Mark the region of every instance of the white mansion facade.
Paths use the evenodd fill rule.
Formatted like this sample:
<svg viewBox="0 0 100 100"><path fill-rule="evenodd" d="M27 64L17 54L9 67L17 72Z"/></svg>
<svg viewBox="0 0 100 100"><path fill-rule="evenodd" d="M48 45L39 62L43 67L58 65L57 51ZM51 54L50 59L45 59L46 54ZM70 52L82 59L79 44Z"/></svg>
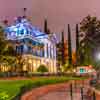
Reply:
<svg viewBox="0 0 100 100"><path fill-rule="evenodd" d="M25 62L23 66L24 66L23 69L24 70L32 72L36 72L38 67L42 64L46 65L47 69L48 67L49 72L55 72L57 71L56 64L56 38L55 34L52 34L52 36L49 36L32 25L32 23L25 18L18 17L14 22L13 25L9 26L8 25L5 29L5 34L8 41L9 39L12 43L17 53L21 54Z"/></svg>

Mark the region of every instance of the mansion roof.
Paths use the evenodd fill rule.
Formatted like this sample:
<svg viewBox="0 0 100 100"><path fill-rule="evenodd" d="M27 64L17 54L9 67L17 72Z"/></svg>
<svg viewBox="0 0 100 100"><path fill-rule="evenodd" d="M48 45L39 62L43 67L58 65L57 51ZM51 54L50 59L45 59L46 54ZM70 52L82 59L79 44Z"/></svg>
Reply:
<svg viewBox="0 0 100 100"><path fill-rule="evenodd" d="M20 18L20 17L16 19L13 25L9 26L5 28L5 32L8 40L9 39L12 40L20 38L18 39L23 38L26 36L29 36L33 38L36 37L40 36L39 37L43 38L47 37L45 38L49 37L44 33L40 31L40 30L33 26L32 26L31 22L24 18Z"/></svg>
<svg viewBox="0 0 100 100"><path fill-rule="evenodd" d="M25 38L29 38L35 40L35 39L38 40L39 38L39 41L44 42L44 39L49 39L49 40L54 42L52 43L57 42L57 39L55 34L53 34L50 36L49 36L43 32L38 29L38 28L33 26L31 22L27 19L25 18L19 17L14 21L13 25L9 26L8 25L5 29L5 34L7 39L10 40L16 40Z"/></svg>

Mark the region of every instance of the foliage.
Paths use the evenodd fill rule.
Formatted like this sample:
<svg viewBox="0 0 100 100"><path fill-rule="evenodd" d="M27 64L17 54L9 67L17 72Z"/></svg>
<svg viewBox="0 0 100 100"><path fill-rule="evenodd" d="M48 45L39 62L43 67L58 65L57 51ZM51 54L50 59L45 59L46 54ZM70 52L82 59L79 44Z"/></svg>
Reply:
<svg viewBox="0 0 100 100"><path fill-rule="evenodd" d="M5 92L0 92L0 100L9 100L9 95Z"/></svg>
<svg viewBox="0 0 100 100"><path fill-rule="evenodd" d="M71 34L70 29L70 25L68 23L68 61L69 59L68 63L69 61L69 66L73 65L72 64L72 53L71 40Z"/></svg>
<svg viewBox="0 0 100 100"><path fill-rule="evenodd" d="M60 41L57 45L56 43L57 51L57 60L60 62L62 62L62 49L61 51L62 47L62 43Z"/></svg>
<svg viewBox="0 0 100 100"><path fill-rule="evenodd" d="M4 62L6 65L10 65L10 66L14 65L15 59L16 58L14 54L15 54L15 51L13 47L10 42L11 41L6 40L5 37L4 30L2 26L0 26L0 64L1 66Z"/></svg>
<svg viewBox="0 0 100 100"><path fill-rule="evenodd" d="M4 50L6 46L6 43L4 39L4 31L2 26L0 26L0 55L2 55Z"/></svg>
<svg viewBox="0 0 100 100"><path fill-rule="evenodd" d="M40 65L37 70L37 71L42 73L47 72L48 72L48 68L44 65Z"/></svg>
<svg viewBox="0 0 100 100"><path fill-rule="evenodd" d="M44 22L44 32L47 33L48 29L47 23L47 19L45 19Z"/></svg>
<svg viewBox="0 0 100 100"><path fill-rule="evenodd" d="M62 68L62 72L66 72L69 68L69 64L67 60L66 64L65 64L60 68Z"/></svg>
<svg viewBox="0 0 100 100"><path fill-rule="evenodd" d="M99 39L100 40L98 37L100 36L100 19L99 21L96 17L88 15L87 17L86 15L85 19L84 17L80 24L80 31L83 32L82 38L80 42L80 59L81 57L80 61L81 59L81 64L87 64L87 65L92 63L93 53L94 49L96 49L99 43Z"/></svg>
<svg viewBox="0 0 100 100"><path fill-rule="evenodd" d="M78 65L80 61L78 60L80 60L79 49L80 44L79 43L79 33L78 24L76 24L76 65Z"/></svg>
<svg viewBox="0 0 100 100"><path fill-rule="evenodd" d="M91 16L89 15L84 18L83 19L80 24L82 26L80 28L82 32L83 32L87 33L85 34L89 36L90 34L90 36L96 34L94 33L100 31L100 22L95 16Z"/></svg>
<svg viewBox="0 0 100 100"><path fill-rule="evenodd" d="M94 61L93 63L95 70L98 70L96 71L100 70L100 62L98 61Z"/></svg>
<svg viewBox="0 0 100 100"><path fill-rule="evenodd" d="M44 31L46 34L50 34L51 33L49 28L48 27L47 19L45 19L44 22Z"/></svg>
<svg viewBox="0 0 100 100"><path fill-rule="evenodd" d="M61 60L62 58L62 65L66 64L65 63L64 50L65 52L64 43L64 32L62 32L62 43L61 41L62 46L61 47L62 55Z"/></svg>

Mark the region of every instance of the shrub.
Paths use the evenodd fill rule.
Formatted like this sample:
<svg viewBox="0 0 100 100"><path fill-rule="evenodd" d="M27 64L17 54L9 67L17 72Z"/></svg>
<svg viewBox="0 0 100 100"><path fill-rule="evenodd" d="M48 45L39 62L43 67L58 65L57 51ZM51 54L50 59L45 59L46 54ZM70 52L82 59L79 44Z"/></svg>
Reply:
<svg viewBox="0 0 100 100"><path fill-rule="evenodd" d="M48 68L44 65L40 65L37 70L37 71L42 73L47 72L48 72Z"/></svg>
<svg viewBox="0 0 100 100"><path fill-rule="evenodd" d="M9 100L9 95L5 92L1 92L0 95L0 100Z"/></svg>

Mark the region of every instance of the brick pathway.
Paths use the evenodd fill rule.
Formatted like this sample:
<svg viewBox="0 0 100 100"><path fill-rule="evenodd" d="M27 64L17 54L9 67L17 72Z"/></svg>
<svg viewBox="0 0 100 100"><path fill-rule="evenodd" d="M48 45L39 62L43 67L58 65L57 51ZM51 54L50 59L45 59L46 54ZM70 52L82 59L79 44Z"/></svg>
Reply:
<svg viewBox="0 0 100 100"><path fill-rule="evenodd" d="M96 94L96 100L100 100L100 94Z"/></svg>
<svg viewBox="0 0 100 100"><path fill-rule="evenodd" d="M57 91L63 88L68 88L69 84L67 83L61 83L63 84L58 84L45 86L38 88L34 89L31 91L25 94L21 97L21 100L37 100L37 96L38 97L44 96L43 95L48 93L51 92Z"/></svg>
<svg viewBox="0 0 100 100"><path fill-rule="evenodd" d="M44 95L44 96L39 97L35 100L71 100L70 91L69 93L68 89L60 89L60 90L53 92L49 92L49 93ZM77 100L75 99L80 100L81 100L81 96L79 92L75 93L74 91L73 96L73 100Z"/></svg>
<svg viewBox="0 0 100 100"><path fill-rule="evenodd" d="M63 83L61 84L62 83L58 84L45 86L38 88L34 89L31 91L27 93L22 96L21 100L71 100L70 97L70 91L69 93L70 90L69 89L70 83ZM77 98L77 100L80 100L80 93L78 88L75 92L74 90L73 97L73 98ZM78 93L75 93L76 92Z"/></svg>
<svg viewBox="0 0 100 100"><path fill-rule="evenodd" d="M31 91L27 93L22 96L21 100L72 100L70 99L69 84L71 83L64 83L62 84L50 85L41 87L39 88L34 89ZM81 100L80 86L81 82L78 81L77 83L78 83L76 87L76 90L74 85L73 87L74 89L73 97L73 100ZM96 100L100 100L100 93L99 95L96 91ZM89 89L88 88L86 86L85 90ZM85 82L87 83L87 81ZM87 84L85 85L87 86ZM85 98L84 100L86 100Z"/></svg>

